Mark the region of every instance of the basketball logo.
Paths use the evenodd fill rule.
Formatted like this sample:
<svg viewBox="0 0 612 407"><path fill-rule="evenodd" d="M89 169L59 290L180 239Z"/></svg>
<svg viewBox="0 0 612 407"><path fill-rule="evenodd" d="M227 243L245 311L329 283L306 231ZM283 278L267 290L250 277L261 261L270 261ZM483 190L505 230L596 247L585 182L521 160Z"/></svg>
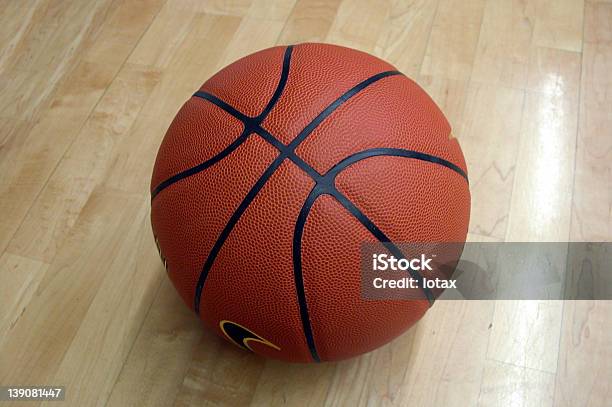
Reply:
<svg viewBox="0 0 612 407"><path fill-rule="evenodd" d="M278 350L281 349L277 346L241 325L230 321L223 320L219 322L219 327L228 339L237 346L246 350L253 351L250 346L250 342L257 342Z"/></svg>

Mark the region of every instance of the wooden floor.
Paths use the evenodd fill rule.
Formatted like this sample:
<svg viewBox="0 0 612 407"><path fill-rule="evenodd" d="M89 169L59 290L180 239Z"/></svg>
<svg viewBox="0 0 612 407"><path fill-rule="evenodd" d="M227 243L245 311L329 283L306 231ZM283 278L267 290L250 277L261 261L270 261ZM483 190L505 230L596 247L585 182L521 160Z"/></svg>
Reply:
<svg viewBox="0 0 612 407"><path fill-rule="evenodd" d="M176 110L217 69L245 54L277 44L323 41L354 47L384 57L423 86L445 111L465 152L471 177L472 206L471 241L611 241L612 237L612 1L520 0L297 1L99 0L0 0L0 385L65 385L69 406L300 405L519 406L612 406L612 302L438 302L418 325L388 346L359 358L335 364L291 365L262 359L240 351L205 330L176 294L160 263L150 231L148 185L156 150Z"/></svg>

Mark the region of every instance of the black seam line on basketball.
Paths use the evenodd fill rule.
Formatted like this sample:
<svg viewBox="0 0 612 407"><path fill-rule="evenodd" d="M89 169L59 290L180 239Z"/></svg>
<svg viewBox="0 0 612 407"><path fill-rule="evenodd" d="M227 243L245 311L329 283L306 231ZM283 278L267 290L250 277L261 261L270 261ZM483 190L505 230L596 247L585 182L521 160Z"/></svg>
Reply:
<svg viewBox="0 0 612 407"><path fill-rule="evenodd" d="M455 164L440 157L412 150L397 148L373 148L356 153L344 159L332 167L325 175L325 178L329 176L334 177L347 167L357 162L370 157L379 156L393 156L410 158L429 162L443 166L450 169L458 174L462 177L469 183L468 177L464 170Z"/></svg>
<svg viewBox="0 0 612 407"><path fill-rule="evenodd" d="M272 97L262 112L255 119L257 123L261 123L270 112L280 98L283 91L287 82L290 66L292 52L293 46L286 47L283 59L283 65L280 79L276 89Z"/></svg>
<svg viewBox="0 0 612 407"><path fill-rule="evenodd" d="M294 229L292 250L293 266L296 291L303 329L309 350L314 361L320 362L320 358L317 352L308 310L302 270L302 239L306 221L317 198L324 194L331 195L355 218L395 256L400 259L405 257L399 248L360 210L345 196L329 183L315 185L304 202L298 216ZM435 300L433 293L423 283L423 276L416 271L410 270L411 277L419 282L420 286L429 303L433 304ZM328 180L332 180L335 174L329 172Z"/></svg>
<svg viewBox="0 0 612 407"><path fill-rule="evenodd" d="M208 160L173 176L161 182L151 193L151 201L162 190L180 180L204 170L224 158L232 152L246 140L253 129L255 123L260 123L269 113L279 99L285 87L288 76L293 46L288 46L285 50L281 75L279 82L272 97L262 112L255 118L251 118L245 115L227 103L213 95L206 92L196 92L193 96L201 98L209 101L239 120L245 125L241 136L226 148L216 155Z"/></svg>
<svg viewBox="0 0 612 407"><path fill-rule="evenodd" d="M331 195L347 210L375 237L390 251L392 255L399 259L404 259L406 258L401 251L373 221L366 215L343 194L339 192L336 188L332 188L324 192ZM424 277L417 271L409 269L409 271L412 277L419 282L419 286L425 295L429 303L433 304L435 300L435 297L429 288L424 285Z"/></svg>
<svg viewBox="0 0 612 407"><path fill-rule="evenodd" d="M203 287L209 272L214 262L224 243L239 220L250 204L256 196L286 157L281 154L274 160L250 190L233 214L225 226L208 255L198 279L194 300L194 307L195 311L199 316L200 299Z"/></svg>
<svg viewBox="0 0 612 407"><path fill-rule="evenodd" d="M309 350L314 361L320 362L320 358L316 349L312 328L309 315L304 285L304 280L302 272L301 250L304 227L306 220L315 201L321 195L322 189L316 185L307 197L299 213L294 229L292 251L294 277L300 315L304 333Z"/></svg>
<svg viewBox="0 0 612 407"><path fill-rule="evenodd" d="M208 255L199 277L194 298L194 308L197 314L199 314L199 310L201 294L207 276L215 260L225 241L244 212L256 196L286 157L282 152L270 165L247 194L241 203L235 211L217 239L213 247ZM255 118L251 118L238 111L237 109L211 94L204 92L196 92L195 96L200 97L213 103L243 122L245 127L243 131L248 136L262 122L272 109L279 99L285 87L288 76L293 45L286 48L283 60L283 65L278 85L272 97L262 112Z"/></svg>
<svg viewBox="0 0 612 407"><path fill-rule="evenodd" d="M227 103L214 95L207 92L202 91L198 91L192 95L196 97L209 101L220 108L225 111L232 116L244 123L250 122L254 119L239 111L232 106Z"/></svg>
<svg viewBox="0 0 612 407"><path fill-rule="evenodd" d="M296 164L297 166L305 172L316 182L321 182L323 176L319 173L312 167L296 154L294 150L290 149L262 127L255 128L256 135L257 134Z"/></svg>
<svg viewBox="0 0 612 407"><path fill-rule="evenodd" d="M376 74L361 82L346 92L333 102L308 124L288 145L289 149L294 149L326 118L342 104L367 87L385 77L397 75L402 75L402 73L394 70L395 71L387 71Z"/></svg>
<svg viewBox="0 0 612 407"><path fill-rule="evenodd" d="M186 170L174 175L160 183L151 193L151 201L163 190L169 186L185 178L200 172L210 167L229 155L247 140L248 137L251 133L245 129L240 136L223 150L208 160Z"/></svg>
<svg viewBox="0 0 612 407"><path fill-rule="evenodd" d="M357 219L397 258L403 258L405 257L397 246L379 228L344 195L336 188L334 184L336 176L343 170L355 163L368 158L378 156L393 156L409 158L420 160L437 164L450 169L460 175L469 183L467 175L460 167L448 161L436 156L412 150L393 148L375 148L356 153L342 160L325 173L323 177L326 181L325 193L328 193L333 196ZM424 286L423 276L416 271L410 270L411 276L418 281L422 290L431 304L436 300L430 289Z"/></svg>
<svg viewBox="0 0 612 407"><path fill-rule="evenodd" d="M296 290L298 294L298 301L303 327L309 348L314 359L318 361L318 356L308 316L308 310L305 293L301 262L301 242L305 225L312 206L317 198L323 194L331 195L381 243L397 258L401 259L405 258L404 254L370 218L366 215L343 194L332 185L334 174L330 174L330 176L325 184L317 184L311 191L301 209L295 225L293 243L293 254L294 276L296 284ZM421 290L430 304L434 303L435 297L429 288L425 287L424 282L424 277L417 271L413 270L409 270L412 278L419 282Z"/></svg>

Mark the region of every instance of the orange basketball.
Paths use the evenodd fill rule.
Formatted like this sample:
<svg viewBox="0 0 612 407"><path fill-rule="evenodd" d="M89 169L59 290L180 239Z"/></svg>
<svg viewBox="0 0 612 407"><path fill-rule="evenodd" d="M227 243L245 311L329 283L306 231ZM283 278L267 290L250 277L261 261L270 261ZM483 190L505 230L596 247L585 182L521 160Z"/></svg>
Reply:
<svg viewBox="0 0 612 407"><path fill-rule="evenodd" d="M420 87L389 64L361 51L325 44L302 44L266 49L240 59L214 75L182 106L167 132L158 152L151 183L153 232L169 276L183 299L211 329L240 347L268 357L298 362L339 360L373 350L401 334L422 317L432 302L426 293L414 300L365 300L360 293L360 246L365 242L465 242L469 218L470 202L466 165L459 145L443 113Z"/></svg>

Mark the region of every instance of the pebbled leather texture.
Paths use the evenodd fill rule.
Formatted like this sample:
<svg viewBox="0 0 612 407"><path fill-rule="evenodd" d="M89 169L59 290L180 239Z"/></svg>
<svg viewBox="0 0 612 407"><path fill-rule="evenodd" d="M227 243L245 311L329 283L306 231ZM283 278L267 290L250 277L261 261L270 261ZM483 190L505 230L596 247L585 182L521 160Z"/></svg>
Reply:
<svg viewBox="0 0 612 407"><path fill-rule="evenodd" d="M401 334L421 318L431 305L423 292L415 293L412 300L364 300L360 294L360 244L378 240L381 233L396 242L465 242L469 220L470 197L465 159L446 119L430 97L411 79L395 73L382 76L353 94L346 93L373 76L396 69L376 57L348 48L323 44L302 44L291 47L273 47L240 59L217 73L182 107L167 132L158 153L151 182L153 230L173 283L187 305L193 308L208 327L227 338L219 323L227 320L250 331L254 339L245 347L268 357L297 362L339 360L373 350ZM353 155L370 149L395 149L420 153L419 157L380 155L364 157L334 174L334 166ZM335 102L334 109L295 146L290 144L318 115ZM268 112L274 94L280 95Z"/></svg>

